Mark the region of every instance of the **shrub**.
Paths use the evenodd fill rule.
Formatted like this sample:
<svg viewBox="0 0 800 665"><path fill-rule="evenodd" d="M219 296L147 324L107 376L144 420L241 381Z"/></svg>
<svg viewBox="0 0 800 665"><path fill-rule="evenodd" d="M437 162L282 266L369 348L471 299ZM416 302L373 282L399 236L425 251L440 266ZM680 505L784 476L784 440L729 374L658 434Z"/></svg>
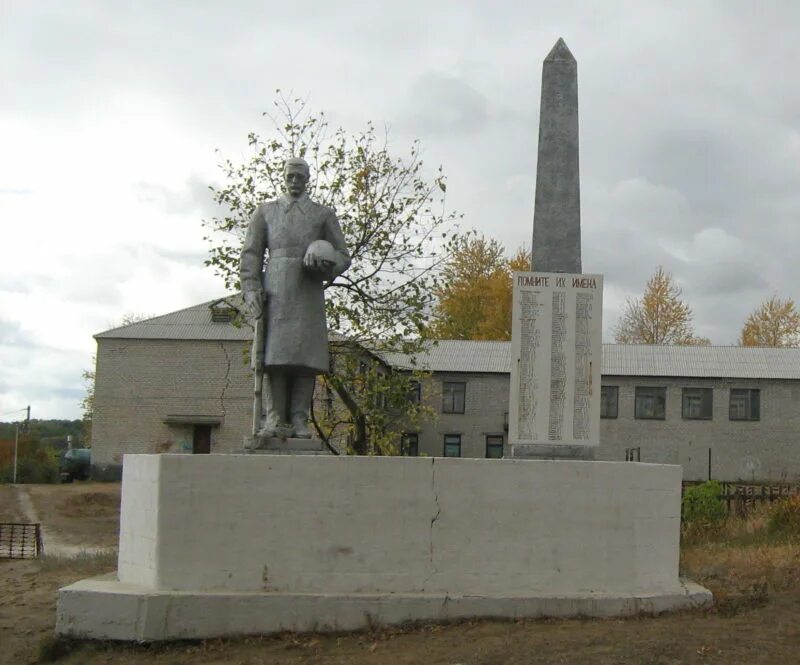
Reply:
<svg viewBox="0 0 800 665"><path fill-rule="evenodd" d="M20 438L18 448L17 471L17 483L58 483L60 478L57 452L51 447L36 440L25 438ZM13 482L13 449L9 456L4 455L0 461L0 482Z"/></svg>
<svg viewBox="0 0 800 665"><path fill-rule="evenodd" d="M687 526L691 526L695 529L712 529L720 526L726 517L726 509L724 501L720 498L722 487L718 481L711 480L702 484L688 488L684 493L682 500L682 520Z"/></svg>
<svg viewBox="0 0 800 665"><path fill-rule="evenodd" d="M784 535L800 535L800 495L794 495L782 499L773 503L770 507L768 515L768 530L772 533L778 533Z"/></svg>

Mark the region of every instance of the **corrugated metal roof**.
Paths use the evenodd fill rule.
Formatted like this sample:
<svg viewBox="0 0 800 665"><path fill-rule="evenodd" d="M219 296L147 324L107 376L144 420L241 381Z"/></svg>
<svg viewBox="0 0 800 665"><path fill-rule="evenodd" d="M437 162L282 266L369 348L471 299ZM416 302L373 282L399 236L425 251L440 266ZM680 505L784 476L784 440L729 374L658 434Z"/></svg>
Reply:
<svg viewBox="0 0 800 665"><path fill-rule="evenodd" d="M800 348L770 348L727 346L677 346L655 345L625 345L603 344L602 374L609 375L739 378L800 379Z"/></svg>
<svg viewBox="0 0 800 665"><path fill-rule="evenodd" d="M228 322L211 322L211 306L219 303L223 306L227 303L238 309L241 304L241 295L235 295L206 302L187 308L102 332L95 335L96 339L110 338L127 339L162 339L185 340L252 340L252 328L243 321L239 326Z"/></svg>
<svg viewBox="0 0 800 665"><path fill-rule="evenodd" d="M510 373L510 343L501 341L440 340L430 344L426 353L417 358L417 367L429 371L454 372ZM384 352L380 354L390 366L409 369L412 365L408 357L403 354Z"/></svg>
<svg viewBox="0 0 800 665"><path fill-rule="evenodd" d="M603 344L602 374L609 376L643 376L680 377L800 379L800 349L760 348L729 346L672 346ZM418 367L437 372L468 372L509 373L511 364L511 342L495 342L452 340L441 340L435 345L431 345L425 355L418 358ZM398 354L384 354L388 364L409 369L408 359Z"/></svg>
<svg viewBox="0 0 800 665"><path fill-rule="evenodd" d="M609 376L650 376L654 377L800 379L800 349L762 348L727 346L672 346L603 344L602 374ZM239 326L211 321L211 306L224 300L219 299L100 333L95 338L202 340L252 340L252 329L245 323ZM441 340L429 345L426 353L418 357L417 367L437 372L510 373L511 342L454 340ZM408 369L414 367L408 357L402 354L382 352L381 356L391 366ZM236 308L241 305L240 294L224 298L225 302Z"/></svg>

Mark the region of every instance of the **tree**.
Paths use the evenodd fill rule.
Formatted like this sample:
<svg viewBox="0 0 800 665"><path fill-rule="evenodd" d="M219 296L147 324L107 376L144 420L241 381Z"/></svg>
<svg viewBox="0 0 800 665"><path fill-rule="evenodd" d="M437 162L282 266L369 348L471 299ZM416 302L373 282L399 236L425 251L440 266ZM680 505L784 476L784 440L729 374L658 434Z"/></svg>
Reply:
<svg viewBox="0 0 800 665"><path fill-rule="evenodd" d="M692 309L680 298L682 291L674 282L671 274L664 271L663 267L659 266L646 284L645 291L641 299L627 299L624 312L614 329L616 343L635 344L700 345L710 345L710 340L694 336Z"/></svg>
<svg viewBox="0 0 800 665"><path fill-rule="evenodd" d="M743 326L738 345L745 346L778 347L795 347L800 346L800 315L797 311L794 302L791 298L784 300L779 299L777 295L773 295L748 316Z"/></svg>
<svg viewBox="0 0 800 665"><path fill-rule="evenodd" d="M250 155L239 164L225 158L220 165L226 184L211 188L215 201L228 210L225 216L205 220L211 252L207 262L231 289L239 289L238 274L239 255L248 220L260 202L278 197L283 191L282 162L290 156L304 157L312 167L308 193L317 201L335 209L352 256L351 268L326 286L326 311L330 330L340 333L345 339L334 359L333 371L322 378L322 390L336 394L347 409L346 417L327 419L315 413L316 429L323 440L346 437L358 454L394 452L401 427L417 414L405 400L398 401L395 416L389 423L384 405L392 402L391 396L407 394L414 373L383 372L379 359L385 352L400 352L414 357L424 346L427 318L438 283L438 272L458 237L455 225L458 216L445 208L446 181L441 166L432 178L426 178L418 142L414 142L407 157L397 157L389 152L387 138L379 140L371 123L362 131L352 135L339 128L330 135L324 114L312 114L302 100L289 100L278 91L270 138L262 139L256 132L248 135ZM363 373L360 349L366 352L371 370Z"/></svg>
<svg viewBox="0 0 800 665"><path fill-rule="evenodd" d="M431 335L439 339L507 340L511 338L512 306L512 271L530 271L530 253L524 248L520 249L512 259L506 259L503 245L496 241L482 236L464 235L457 240L452 256L443 269L441 283L436 292L437 301L431 322Z"/></svg>
<svg viewBox="0 0 800 665"><path fill-rule="evenodd" d="M86 393L80 403L82 414L82 439L85 446L89 446L91 443L93 412L94 413L96 365L96 354L92 355L92 368L82 372L82 380L83 378Z"/></svg>

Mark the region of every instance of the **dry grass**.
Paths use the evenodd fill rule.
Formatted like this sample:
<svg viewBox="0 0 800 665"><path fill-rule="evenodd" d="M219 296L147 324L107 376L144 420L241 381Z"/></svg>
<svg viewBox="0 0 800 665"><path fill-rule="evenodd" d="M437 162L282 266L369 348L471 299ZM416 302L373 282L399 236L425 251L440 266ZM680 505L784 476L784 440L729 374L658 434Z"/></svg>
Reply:
<svg viewBox="0 0 800 665"><path fill-rule="evenodd" d="M771 534L768 528L769 506L764 505L743 517L730 517L714 529L697 529L690 525L684 528L680 565L682 574L711 589L714 594L716 608L724 617L765 605L771 595L800 585L800 534Z"/></svg>
<svg viewBox="0 0 800 665"><path fill-rule="evenodd" d="M744 546L732 546L727 543L716 543L686 547L681 552L681 568L683 573L699 580L727 579L734 583L738 581L745 584L766 580L772 588L784 588L798 582L800 575L800 542L790 542L782 544L767 544Z"/></svg>
<svg viewBox="0 0 800 665"><path fill-rule="evenodd" d="M41 571L73 574L77 576L94 576L116 571L117 565L117 553L113 551L95 553L84 553L74 556L64 557L44 555L39 561Z"/></svg>
<svg viewBox="0 0 800 665"><path fill-rule="evenodd" d="M781 533L770 532L768 525L771 504L763 504L751 510L744 516L730 516L718 524L707 524L700 522L686 524L682 526L681 542L683 547L690 547L715 544L724 545L730 547L744 547L752 545L767 545L788 543L794 540L800 541L800 533L785 532Z"/></svg>
<svg viewBox="0 0 800 665"><path fill-rule="evenodd" d="M114 571L117 558L112 554L86 554L71 558L47 556L40 560L3 562L0 578L0 665L53 661L65 665L171 665L262 663L316 665L322 663L359 665L428 663L446 665L457 663L527 665L561 663L591 663L595 665L666 665L699 663L726 665L731 663L796 662L800 642L800 535L779 537L768 533L766 508L746 517L727 520L714 534L697 530L694 540L684 539L681 550L681 572L715 592L715 608L622 620L467 621L447 625L429 624L350 634L283 635L188 642L170 642L147 646L53 638L56 590L79 579ZM68 517L60 514L61 501L70 496L104 491L113 497L116 490L91 484L32 489L45 524L59 532L85 534L77 543L99 545L114 537L111 518L94 516ZM75 508L93 507L97 499L88 498L69 503ZM0 485L0 511L4 496Z"/></svg>
<svg viewBox="0 0 800 665"><path fill-rule="evenodd" d="M57 510L63 517L96 517L115 516L119 514L120 506L120 498L109 494L106 492L92 491L79 494L74 494L67 496L58 503Z"/></svg>

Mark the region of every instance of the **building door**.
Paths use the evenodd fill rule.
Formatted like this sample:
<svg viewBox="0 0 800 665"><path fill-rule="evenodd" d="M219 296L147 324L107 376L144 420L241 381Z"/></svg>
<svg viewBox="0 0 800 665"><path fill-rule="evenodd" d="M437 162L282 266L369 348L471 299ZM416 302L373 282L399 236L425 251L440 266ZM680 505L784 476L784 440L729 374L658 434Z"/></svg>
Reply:
<svg viewBox="0 0 800 665"><path fill-rule="evenodd" d="M211 425L193 425L193 454L206 454L210 453L211 441Z"/></svg>

